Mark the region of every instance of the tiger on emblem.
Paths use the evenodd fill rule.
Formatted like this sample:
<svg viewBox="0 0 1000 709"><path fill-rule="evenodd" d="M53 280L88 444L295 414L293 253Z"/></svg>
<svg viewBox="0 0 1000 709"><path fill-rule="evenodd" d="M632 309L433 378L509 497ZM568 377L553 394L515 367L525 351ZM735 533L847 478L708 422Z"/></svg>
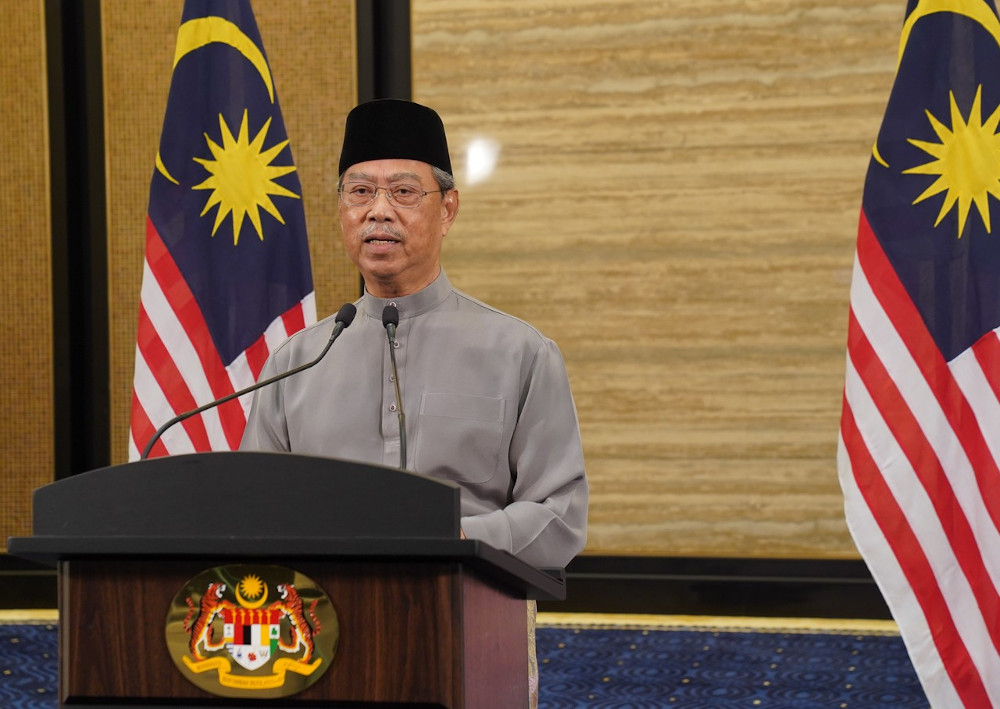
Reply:
<svg viewBox="0 0 1000 709"><path fill-rule="evenodd" d="M199 650L199 646L203 646L206 652L210 652L222 649L225 645L225 641L214 642L214 632L212 624L216 617L225 610L236 608L231 602L221 598L227 586L220 582L211 582L201 600L199 609L188 596L185 600L190 610L183 622L183 626L190 636L189 648L192 656L198 661L205 659ZM197 609L198 613L193 625L190 621Z"/></svg>
<svg viewBox="0 0 1000 709"><path fill-rule="evenodd" d="M293 584L281 584L277 588L282 597L283 601L274 603L272 607L281 611L291 624L291 642L287 644L279 638L279 646L284 652L295 653L301 646L305 648L305 655L298 661L306 663L310 661L314 648L313 636L319 634L322 626L314 611L320 599L315 599L310 606L309 614L313 622L313 628L308 624L303 612L303 602Z"/></svg>

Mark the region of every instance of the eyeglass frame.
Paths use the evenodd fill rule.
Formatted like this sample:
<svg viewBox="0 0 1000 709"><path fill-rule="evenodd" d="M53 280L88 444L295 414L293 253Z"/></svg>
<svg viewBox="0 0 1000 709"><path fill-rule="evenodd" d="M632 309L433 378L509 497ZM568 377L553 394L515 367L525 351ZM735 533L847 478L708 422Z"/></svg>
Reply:
<svg viewBox="0 0 1000 709"><path fill-rule="evenodd" d="M371 182L353 180L340 185L337 190L340 201L348 208L363 207L367 207L373 204L377 200L379 191L384 193L388 202L395 207L406 209L414 209L420 206L427 195L433 193L439 193L443 194L450 190L443 189L423 191L419 189L413 190L419 195L419 200L414 205L403 205L396 201L392 193L393 186L387 186L383 187ZM346 186L350 184L371 186L373 191L371 199L367 202L362 204L349 204L344 198L344 191ZM397 188L408 187L421 187L421 186L404 183L396 186Z"/></svg>

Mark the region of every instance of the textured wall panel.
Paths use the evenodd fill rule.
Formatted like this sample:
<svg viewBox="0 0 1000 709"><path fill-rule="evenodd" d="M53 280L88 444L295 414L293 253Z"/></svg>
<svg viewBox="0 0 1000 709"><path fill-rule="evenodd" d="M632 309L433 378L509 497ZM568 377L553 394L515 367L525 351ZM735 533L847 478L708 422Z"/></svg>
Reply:
<svg viewBox="0 0 1000 709"><path fill-rule="evenodd" d="M4 383L0 391L0 549L5 549L7 537L30 533L31 490L53 480L53 367L51 273L51 243L49 201L47 92L43 10L41 2L2 1L4 22L0 24L0 43L5 49L0 68L4 90L0 96L0 114L4 117L0 140L0 153L3 157L6 189L0 190L0 274L3 290L0 308L0 375Z"/></svg>
<svg viewBox="0 0 1000 709"><path fill-rule="evenodd" d="M109 293L110 306L112 441L113 462L123 462L126 457L139 294L144 250L145 218L150 180L162 125L183 2L175 0L136 3L129 0L103 0L102 14L105 73L105 112L108 161ZM341 248L337 211L336 170L344 119L356 97L354 9L351 0L255 0L253 8L272 71L292 151L300 176L314 272L318 313L322 317L357 295L358 276Z"/></svg>
<svg viewBox="0 0 1000 709"><path fill-rule="evenodd" d="M857 557L845 526L835 460L844 366L848 291L863 177L891 84L904 6L897 2L781 0L686 0L667 2L413 0L414 99L438 108L448 126L463 209L447 241L444 263L455 285L538 326L560 344L567 361L579 410L593 495L588 553L829 558ZM476 141L500 148L496 170L477 183L466 161Z"/></svg>

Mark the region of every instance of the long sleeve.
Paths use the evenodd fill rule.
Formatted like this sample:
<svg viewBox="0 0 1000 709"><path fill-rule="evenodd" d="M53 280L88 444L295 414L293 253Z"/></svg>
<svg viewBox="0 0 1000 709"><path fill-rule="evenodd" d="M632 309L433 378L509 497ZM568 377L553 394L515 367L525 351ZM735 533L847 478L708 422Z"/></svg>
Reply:
<svg viewBox="0 0 1000 709"><path fill-rule="evenodd" d="M532 363L523 393L513 437L510 444L509 461L513 483L511 502L502 509L462 518L463 530L469 538L480 539L539 567L564 567L585 545L589 492L584 470L584 463L577 416L563 360L554 343L546 339Z"/></svg>

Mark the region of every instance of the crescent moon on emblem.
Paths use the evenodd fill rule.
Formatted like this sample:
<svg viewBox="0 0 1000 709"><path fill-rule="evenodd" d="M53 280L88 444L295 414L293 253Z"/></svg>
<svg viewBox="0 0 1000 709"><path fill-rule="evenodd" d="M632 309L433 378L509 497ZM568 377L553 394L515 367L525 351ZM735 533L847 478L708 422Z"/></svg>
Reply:
<svg viewBox="0 0 1000 709"><path fill-rule="evenodd" d="M1000 47L1000 20L990 9L988 5L980 0L921 0L907 18L902 28L897 60L897 72L899 67L913 27L920 19L936 13L949 12L967 17L981 25L994 39ZM888 168L888 164L879 154L877 141L873 148L873 156L878 163Z"/></svg>
<svg viewBox="0 0 1000 709"><path fill-rule="evenodd" d="M267 89L271 103L274 103L274 90L272 77L264 55L254 42L234 23L221 17L209 16L186 21L179 29L176 50L173 65L174 70L183 57L195 50L216 42L231 46L247 59L260 75ZM157 152L156 163L157 170L173 183L180 184L168 171Z"/></svg>
<svg viewBox="0 0 1000 709"><path fill-rule="evenodd" d="M261 598L254 602L247 601L240 592L240 584L238 583L234 585L234 592L237 599L241 606L248 609L255 609L261 607L266 602L268 595L268 589L266 585L264 585L264 591Z"/></svg>

